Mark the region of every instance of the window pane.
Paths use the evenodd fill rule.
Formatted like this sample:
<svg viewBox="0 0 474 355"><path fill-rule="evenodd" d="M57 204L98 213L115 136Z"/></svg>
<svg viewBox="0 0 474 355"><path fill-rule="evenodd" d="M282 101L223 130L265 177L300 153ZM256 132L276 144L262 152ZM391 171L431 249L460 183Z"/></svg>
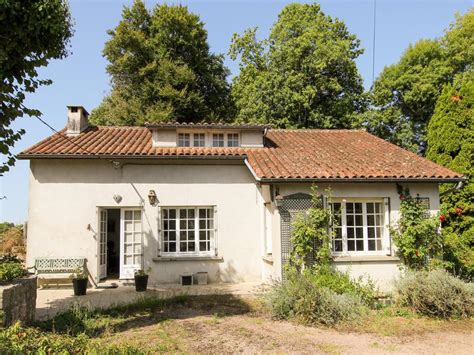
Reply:
<svg viewBox="0 0 474 355"><path fill-rule="evenodd" d="M362 203L355 203L355 213L362 213Z"/></svg>
<svg viewBox="0 0 474 355"><path fill-rule="evenodd" d="M357 226L362 226L363 224L363 216L361 215L356 215L356 221L355 221Z"/></svg>
<svg viewBox="0 0 474 355"><path fill-rule="evenodd" d="M348 240L347 244L348 246L348 251L355 251L355 244L354 240Z"/></svg>
<svg viewBox="0 0 474 355"><path fill-rule="evenodd" d="M187 216L187 210L185 209L181 209L180 212L180 218L186 218Z"/></svg>
<svg viewBox="0 0 474 355"><path fill-rule="evenodd" d="M353 203L346 203L346 213L353 213L354 209Z"/></svg>
<svg viewBox="0 0 474 355"><path fill-rule="evenodd" d="M347 218L347 225L350 226L354 226L354 216L352 215L347 215L346 220Z"/></svg>
<svg viewBox="0 0 474 355"><path fill-rule="evenodd" d="M169 234L169 240L171 241L175 241L176 239L176 232L174 231L170 231Z"/></svg>
<svg viewBox="0 0 474 355"><path fill-rule="evenodd" d="M376 243L375 245L375 240L369 240L368 243L369 250L372 251L376 250L375 247Z"/></svg>
<svg viewBox="0 0 474 355"><path fill-rule="evenodd" d="M362 239L363 237L363 228L356 228L356 238L358 239Z"/></svg>
<svg viewBox="0 0 474 355"><path fill-rule="evenodd" d="M372 203L367 203L367 213L373 213L374 211L374 204Z"/></svg>
<svg viewBox="0 0 474 355"><path fill-rule="evenodd" d="M194 252L195 250L195 243L193 242L189 242L188 247L188 251L190 252Z"/></svg>
<svg viewBox="0 0 474 355"><path fill-rule="evenodd" d="M373 228L368 228L368 238L375 238L375 229Z"/></svg>
<svg viewBox="0 0 474 355"><path fill-rule="evenodd" d="M342 240L336 240L334 244L334 251L338 252L342 251Z"/></svg>
<svg viewBox="0 0 474 355"><path fill-rule="evenodd" d="M182 220L184 219L180 220L180 229L186 229L186 220Z"/></svg>
<svg viewBox="0 0 474 355"><path fill-rule="evenodd" d="M176 209L170 209L169 212L169 218L171 219L175 219L176 217Z"/></svg>
<svg viewBox="0 0 474 355"><path fill-rule="evenodd" d="M239 135L236 133L231 133L227 135L227 142L229 147L238 147L239 145Z"/></svg>
<svg viewBox="0 0 474 355"><path fill-rule="evenodd" d="M141 211L134 211L134 219L137 221L141 221Z"/></svg>
<svg viewBox="0 0 474 355"><path fill-rule="evenodd" d="M354 237L354 229L352 228L348 228L347 231L347 238L349 239L353 239Z"/></svg>
<svg viewBox="0 0 474 355"><path fill-rule="evenodd" d="M207 247L207 243L205 242L201 242L200 241L199 246L200 251L208 251Z"/></svg>
<svg viewBox="0 0 474 355"><path fill-rule="evenodd" d="M173 242L169 244L169 252L176 252L176 244L177 243Z"/></svg>
<svg viewBox="0 0 474 355"><path fill-rule="evenodd" d="M362 251L364 249L363 244L363 240L358 240L356 241L357 251Z"/></svg>
<svg viewBox="0 0 474 355"><path fill-rule="evenodd" d="M133 211L125 211L125 220L132 220L133 218Z"/></svg>
<svg viewBox="0 0 474 355"><path fill-rule="evenodd" d="M373 226L375 222L374 216L372 215L368 215L367 218L367 223L369 226Z"/></svg>

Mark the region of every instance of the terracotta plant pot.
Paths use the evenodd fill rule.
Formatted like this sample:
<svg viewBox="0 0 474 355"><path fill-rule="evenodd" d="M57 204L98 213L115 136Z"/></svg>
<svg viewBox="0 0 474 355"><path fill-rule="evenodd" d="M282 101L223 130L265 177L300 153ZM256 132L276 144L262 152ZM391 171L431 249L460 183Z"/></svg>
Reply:
<svg viewBox="0 0 474 355"><path fill-rule="evenodd" d="M134 276L135 280L135 287L137 292L141 292L146 291L148 282L148 275L136 275Z"/></svg>
<svg viewBox="0 0 474 355"><path fill-rule="evenodd" d="M79 296L86 295L88 282L88 279L74 279L72 280L73 284L74 294L75 296Z"/></svg>

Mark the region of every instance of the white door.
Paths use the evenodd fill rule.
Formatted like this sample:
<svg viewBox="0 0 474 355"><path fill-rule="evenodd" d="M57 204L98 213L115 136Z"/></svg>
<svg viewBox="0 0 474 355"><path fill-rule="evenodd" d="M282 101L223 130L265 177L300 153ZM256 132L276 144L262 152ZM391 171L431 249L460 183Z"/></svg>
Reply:
<svg viewBox="0 0 474 355"><path fill-rule="evenodd" d="M100 214L99 223L99 254L98 252L99 260L99 279L104 279L107 275L107 221L108 217L107 210L103 209L98 210Z"/></svg>
<svg viewBox="0 0 474 355"><path fill-rule="evenodd" d="M140 209L121 209L121 234L120 263L120 279L134 279L134 272L142 267L142 213Z"/></svg>

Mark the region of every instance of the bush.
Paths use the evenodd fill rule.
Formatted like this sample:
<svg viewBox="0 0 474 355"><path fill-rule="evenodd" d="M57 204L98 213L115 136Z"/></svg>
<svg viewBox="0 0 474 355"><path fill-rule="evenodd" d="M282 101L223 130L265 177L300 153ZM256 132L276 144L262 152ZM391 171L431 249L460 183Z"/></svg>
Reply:
<svg viewBox="0 0 474 355"><path fill-rule="evenodd" d="M308 324L319 324L333 325L339 322L353 320L365 312L366 308L358 295L347 293L338 294L329 288L319 286L315 281L314 277L309 273L299 274L294 271L289 271L287 281L283 283L278 283L274 285L266 296L269 307L273 316L278 319L289 319L294 318Z"/></svg>
<svg viewBox="0 0 474 355"><path fill-rule="evenodd" d="M434 317L448 318L455 317L469 317L473 314L474 306L474 288L472 284L465 283L446 272L442 270L434 270L432 271L426 271L408 272L399 279L396 283L396 302L401 306L409 307L416 312L427 316Z"/></svg>
<svg viewBox="0 0 474 355"><path fill-rule="evenodd" d="M329 267L318 267L307 274L317 286L328 288L338 294L348 294L356 296L362 300L364 304L370 307L374 307L377 300L378 290L371 279L363 280L362 277L355 279L351 278L348 273L344 273L333 269Z"/></svg>
<svg viewBox="0 0 474 355"><path fill-rule="evenodd" d="M0 256L0 284L8 283L16 279L24 276L27 274L27 270L23 266L21 261L15 256L8 255Z"/></svg>

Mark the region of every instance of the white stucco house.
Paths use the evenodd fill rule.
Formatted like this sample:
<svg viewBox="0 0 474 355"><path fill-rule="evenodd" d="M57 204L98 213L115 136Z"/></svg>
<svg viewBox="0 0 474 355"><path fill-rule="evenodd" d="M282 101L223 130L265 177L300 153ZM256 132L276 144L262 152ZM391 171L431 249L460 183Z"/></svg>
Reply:
<svg viewBox="0 0 474 355"><path fill-rule="evenodd" d="M108 278L130 279L138 268L150 268L150 284L178 283L182 273L208 272L209 282L233 282L262 281L281 278L283 265L288 258L291 220L295 213L308 207L311 185L316 184L322 190L331 186L335 206L342 208L342 222L333 245L336 267L350 271L355 276L369 274L384 289L397 274L399 262L387 226L397 221L400 202L396 186L409 187L413 196L425 199L432 213L437 213L439 206L438 183L462 181L461 175L393 145L362 130L281 130L259 125L209 124L152 124L142 127L89 127L87 110L80 106L69 106L67 117L67 127L21 153L18 158L30 160L29 204L27 246L27 263L32 266L36 257L85 257L90 271L97 281Z"/></svg>

